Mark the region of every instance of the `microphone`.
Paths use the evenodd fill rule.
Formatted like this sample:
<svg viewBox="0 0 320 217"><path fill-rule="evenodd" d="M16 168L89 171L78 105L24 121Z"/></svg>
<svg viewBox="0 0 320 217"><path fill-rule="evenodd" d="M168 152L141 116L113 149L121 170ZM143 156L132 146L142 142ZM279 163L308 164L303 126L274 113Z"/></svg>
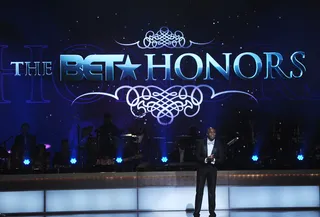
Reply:
<svg viewBox="0 0 320 217"><path fill-rule="evenodd" d="M0 146L2 144L6 145L4 144L9 141L9 140L13 138L13 136L10 136L10 137L1 143L0 142Z"/></svg>
<svg viewBox="0 0 320 217"><path fill-rule="evenodd" d="M4 142L6 142L13 138L13 136L11 136Z"/></svg>
<svg viewBox="0 0 320 217"><path fill-rule="evenodd" d="M234 144L235 142L239 140L239 137L237 137L233 139L226 144L229 146L230 146Z"/></svg>

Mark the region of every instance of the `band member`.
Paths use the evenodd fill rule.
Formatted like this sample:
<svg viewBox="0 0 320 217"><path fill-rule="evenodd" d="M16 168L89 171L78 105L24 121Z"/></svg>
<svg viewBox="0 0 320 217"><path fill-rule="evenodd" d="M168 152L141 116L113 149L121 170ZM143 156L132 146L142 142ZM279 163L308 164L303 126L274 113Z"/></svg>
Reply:
<svg viewBox="0 0 320 217"><path fill-rule="evenodd" d="M70 150L68 140L67 141L66 139L61 141L61 148L60 152L56 152L53 159L53 163L54 167L65 166L69 165L70 161Z"/></svg>
<svg viewBox="0 0 320 217"><path fill-rule="evenodd" d="M33 167L42 171L45 171L49 162L50 157L46 151L45 145L41 144L36 147L36 154L34 158Z"/></svg>
<svg viewBox="0 0 320 217"><path fill-rule="evenodd" d="M81 136L81 132L80 119L79 115L75 115L74 117L73 115L73 122L71 127L69 131L68 141L70 149L77 149L78 146L80 142Z"/></svg>
<svg viewBox="0 0 320 217"><path fill-rule="evenodd" d="M77 115L73 116L73 122L71 127L69 131L68 141L69 145L69 147L72 151L73 152L77 150L78 150L79 145L80 145L84 144L89 136L89 135L93 133L93 124L90 122L81 120L79 114L75 114ZM83 135L83 130L86 129L91 129L91 132L86 132L87 135Z"/></svg>
<svg viewBox="0 0 320 217"><path fill-rule="evenodd" d="M117 128L117 126L113 124L112 120L112 116L109 114L105 114L104 117L104 124L98 129L99 133L99 151L102 156L104 156L115 157L116 153L116 148L117 138L121 135L121 131Z"/></svg>
<svg viewBox="0 0 320 217"><path fill-rule="evenodd" d="M12 150L12 165L14 165L19 168L21 164L22 166L23 159L26 158L33 159L35 155L36 147L36 138L35 136L30 134L29 131L30 127L28 123L24 123L21 127L21 134L15 137L15 140L11 152Z"/></svg>
<svg viewBox="0 0 320 217"><path fill-rule="evenodd" d="M198 143L196 149L196 153L197 161L199 162L199 166L197 172L196 191L195 206L194 217L199 217L201 209L204 189L205 183L207 181L209 201L209 209L210 217L216 217L215 211L216 203L216 194L215 196L216 190L217 170L216 163L222 163L224 158L224 153L222 144L216 139L216 130L210 127L207 131L207 138Z"/></svg>

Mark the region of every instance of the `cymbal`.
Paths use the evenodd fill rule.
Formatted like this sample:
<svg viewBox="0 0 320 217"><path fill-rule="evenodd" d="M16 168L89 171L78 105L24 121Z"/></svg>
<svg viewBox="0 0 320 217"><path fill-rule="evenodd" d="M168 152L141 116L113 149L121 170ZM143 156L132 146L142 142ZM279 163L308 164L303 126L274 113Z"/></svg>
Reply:
<svg viewBox="0 0 320 217"><path fill-rule="evenodd" d="M189 135L177 135L179 136L175 136L179 138L182 137L186 138L187 137L193 137Z"/></svg>
<svg viewBox="0 0 320 217"><path fill-rule="evenodd" d="M137 135L131 134L122 134L121 137L137 137Z"/></svg>
<svg viewBox="0 0 320 217"><path fill-rule="evenodd" d="M153 139L159 139L162 140L167 138L165 137L153 137Z"/></svg>

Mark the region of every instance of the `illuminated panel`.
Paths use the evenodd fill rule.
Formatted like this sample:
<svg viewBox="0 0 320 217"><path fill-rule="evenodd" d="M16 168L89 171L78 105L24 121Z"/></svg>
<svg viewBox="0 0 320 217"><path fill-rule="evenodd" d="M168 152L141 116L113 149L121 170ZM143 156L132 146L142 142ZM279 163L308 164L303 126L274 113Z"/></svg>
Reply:
<svg viewBox="0 0 320 217"><path fill-rule="evenodd" d="M319 186L279 186L275 187L263 186L257 187L230 187L230 209L239 208L276 208L309 207L319 207L320 203L319 192Z"/></svg>
<svg viewBox="0 0 320 217"><path fill-rule="evenodd" d="M44 210L44 195L43 191L19 191L17 192L0 192L0 213L20 213L39 212L43 212Z"/></svg>
<svg viewBox="0 0 320 217"><path fill-rule="evenodd" d="M180 211L174 211L170 212L166 211L167 212L143 212L139 213L139 217L193 217L193 213L192 212ZM216 211L216 213L217 217L229 217L229 212L227 211ZM201 211L201 217L203 216L205 217L209 216L209 212L207 211ZM236 215L235 217L237 217ZM256 215L255 217L257 217ZM258 217L260 217L259 215Z"/></svg>
<svg viewBox="0 0 320 217"><path fill-rule="evenodd" d="M46 204L47 212L87 211L126 210L137 210L137 189L98 189L96 190L63 190L47 191L46 196Z"/></svg>
<svg viewBox="0 0 320 217"><path fill-rule="evenodd" d="M249 212L245 212L241 211L243 212L230 212L230 214L225 216L234 217L275 217L319 217L319 212L317 211L289 211L267 212L255 212L251 211Z"/></svg>
<svg viewBox="0 0 320 217"><path fill-rule="evenodd" d="M196 187L148 187L144 188L141 188L138 190L139 204L138 203L139 210L159 210L164 211L177 210L181 210L194 209L194 204L196 191ZM217 186L216 198L218 198L216 202L217 209L228 209L228 187L221 186ZM208 199L207 188L205 188L203 199L202 208L204 210L208 210Z"/></svg>
<svg viewBox="0 0 320 217"><path fill-rule="evenodd" d="M133 212L129 213L111 213L107 214L109 213L99 214L82 214L72 215L74 214L70 215L54 215L54 217L139 217L139 214L135 213L131 213Z"/></svg>

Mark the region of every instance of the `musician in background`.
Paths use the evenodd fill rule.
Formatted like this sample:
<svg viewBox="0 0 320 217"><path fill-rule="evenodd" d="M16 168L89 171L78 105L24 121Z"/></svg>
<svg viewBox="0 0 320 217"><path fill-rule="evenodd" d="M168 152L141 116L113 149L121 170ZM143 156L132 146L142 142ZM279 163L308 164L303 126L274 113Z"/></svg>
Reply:
<svg viewBox="0 0 320 217"><path fill-rule="evenodd" d="M200 135L200 132L198 128L194 126L191 126L189 129L189 133L188 134L194 139L198 139Z"/></svg>
<svg viewBox="0 0 320 217"><path fill-rule="evenodd" d="M15 140L11 150L12 152L12 166L17 168L21 166L25 157L32 160L35 156L36 148L36 136L33 135L29 133L29 131L30 127L28 123L24 123L21 127L21 132L17 137L16 135Z"/></svg>
<svg viewBox="0 0 320 217"><path fill-rule="evenodd" d="M89 136L89 135L84 138L82 138L82 129L86 127L93 126L93 124L87 121L83 121L81 120L79 115L77 113L73 118L73 123L69 131L68 141L69 145L70 150L71 148L71 152L72 152L77 150L79 145L85 143ZM93 127L92 128L93 130Z"/></svg>
<svg viewBox="0 0 320 217"><path fill-rule="evenodd" d="M121 134L121 132L116 125L114 125L112 121L112 117L110 114L106 113L105 115L104 113L104 124L100 127L98 131L99 133L99 151L100 155L105 156L111 157L112 158L116 156L116 152L117 138L119 138Z"/></svg>
<svg viewBox="0 0 320 217"><path fill-rule="evenodd" d="M194 161L194 154L196 153L193 153L195 148L194 148L196 144L196 140L199 139L199 130L197 127L193 126L192 125L189 129L188 133L189 134L184 137L180 137L178 141L179 160L180 164L181 163L188 161Z"/></svg>
<svg viewBox="0 0 320 217"><path fill-rule="evenodd" d="M50 155L47 154L50 154L46 152L46 149L44 144L41 144L36 147L36 153L33 164L33 168L36 169L43 171L45 171L47 168L48 163L49 165L50 159Z"/></svg>
<svg viewBox="0 0 320 217"><path fill-rule="evenodd" d="M143 143L146 139L145 140L146 136L145 120L140 118L137 118L134 122L134 123L131 127L130 126L129 133L133 135L133 139L132 137L133 144L130 144L131 153L130 151L129 154L130 152L129 156L131 156L144 149L143 144Z"/></svg>
<svg viewBox="0 0 320 217"><path fill-rule="evenodd" d="M69 165L70 157L70 150L68 142L68 140L62 140L61 143L61 148L60 152L56 152L53 159L53 165L58 167L61 166L65 166Z"/></svg>

